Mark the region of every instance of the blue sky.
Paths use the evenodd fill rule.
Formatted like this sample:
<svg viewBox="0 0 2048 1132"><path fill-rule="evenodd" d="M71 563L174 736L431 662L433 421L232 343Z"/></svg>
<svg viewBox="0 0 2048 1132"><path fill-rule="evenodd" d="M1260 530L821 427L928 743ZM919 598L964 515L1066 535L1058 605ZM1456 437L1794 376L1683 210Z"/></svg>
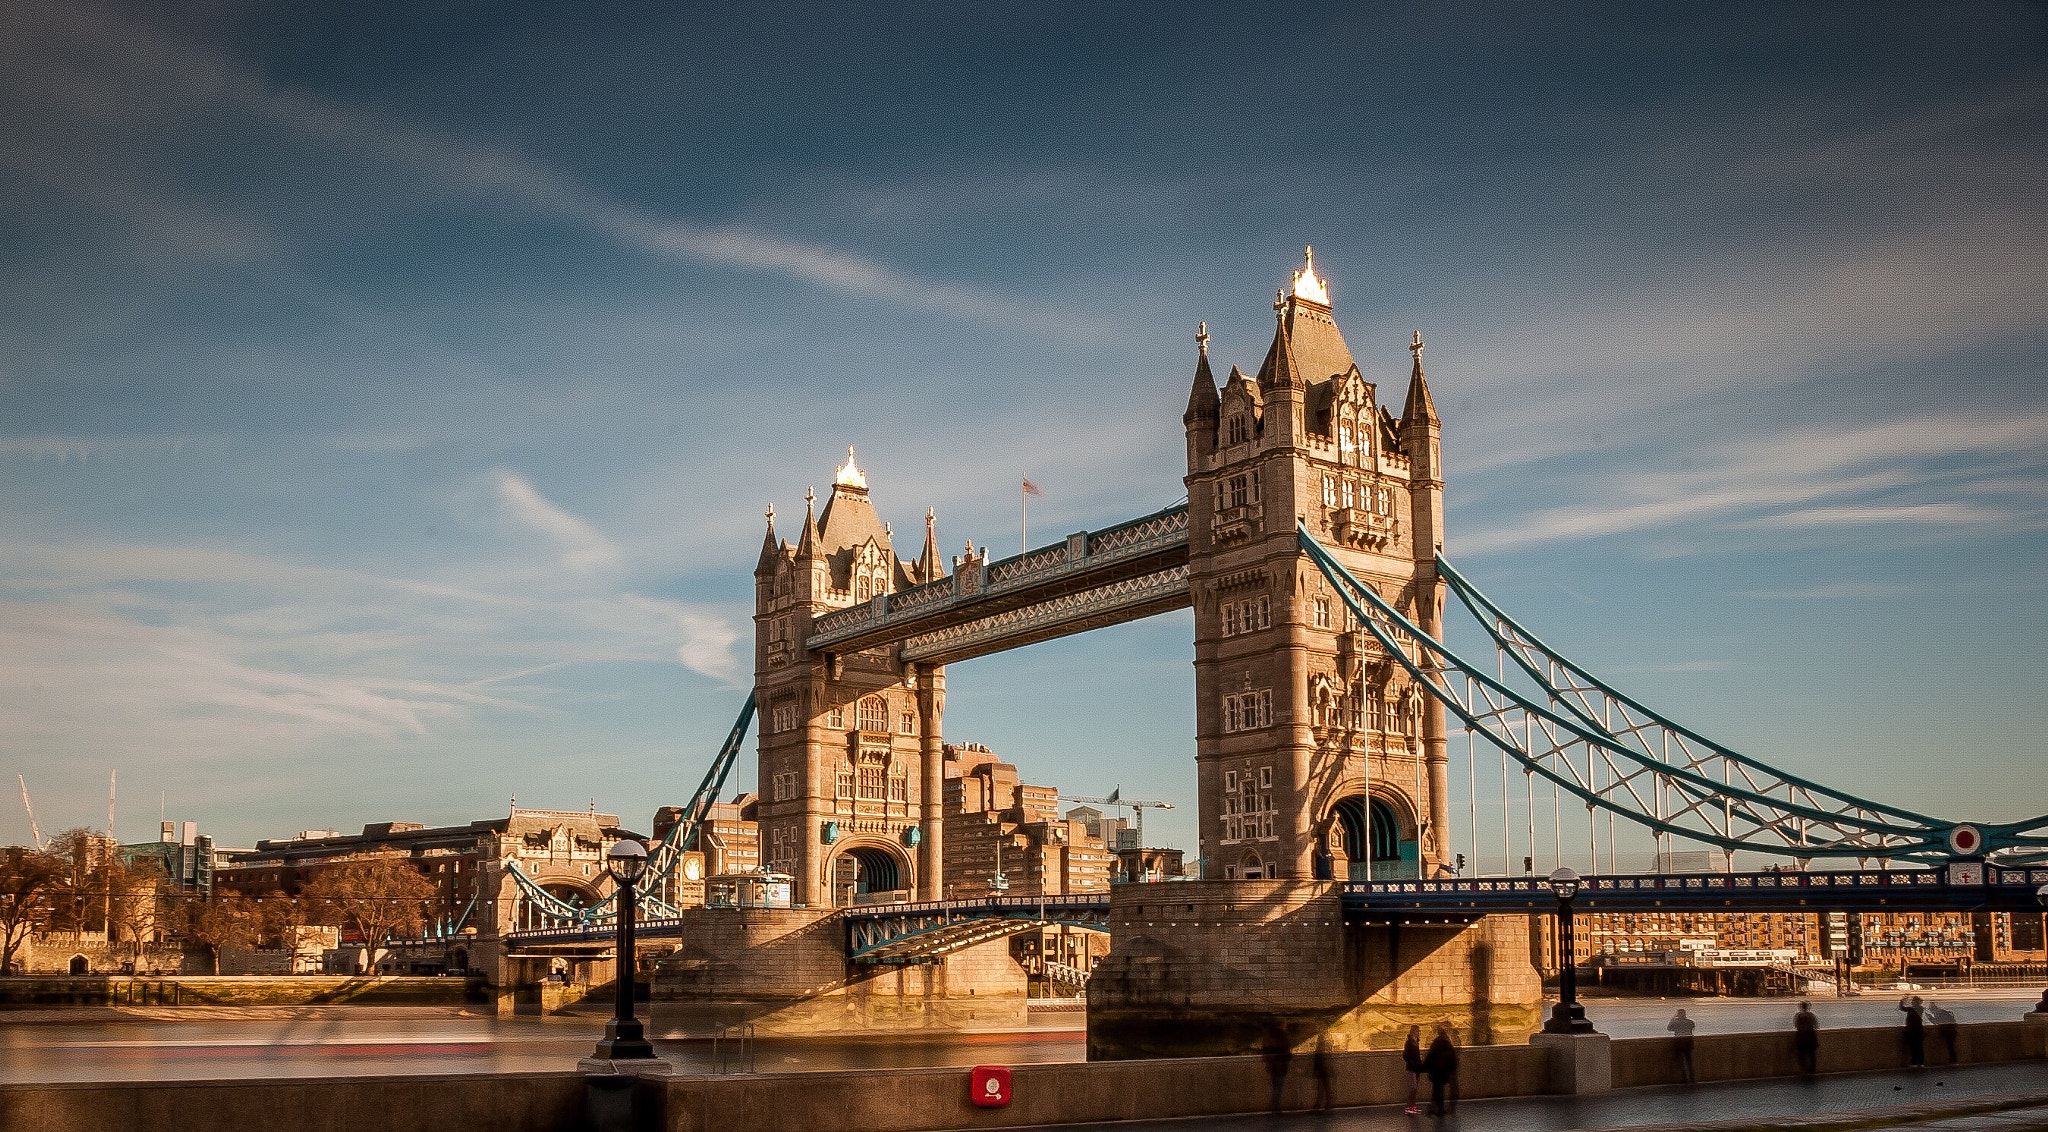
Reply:
<svg viewBox="0 0 2048 1132"><path fill-rule="evenodd" d="M766 504L790 514L855 443L883 514L911 534L934 505L943 543L1015 544L1017 476L1043 484L1032 527L1048 536L1117 521L1181 497L1180 417L1201 318L1220 362L1255 366L1270 336L1270 295L1312 242L1359 364L1397 398L1411 329L1424 332L1449 463L1449 552L1499 600L1575 657L1705 732L1810 776L1937 813L1999 821L2048 810L2042 771L2048 435L2048 14L2036 5L1357 9L930 7L874 16L541 5L109 5L25 1L0 11L0 770L27 776L46 828L102 821L107 769L121 769L123 834L151 829L158 796L229 843L375 820L466 821L521 804L647 813L688 795L747 683L751 571ZM1192 834L1190 625L1184 613L954 667L946 727L1078 795L1124 789L1181 803L1147 825L1185 846Z"/></svg>

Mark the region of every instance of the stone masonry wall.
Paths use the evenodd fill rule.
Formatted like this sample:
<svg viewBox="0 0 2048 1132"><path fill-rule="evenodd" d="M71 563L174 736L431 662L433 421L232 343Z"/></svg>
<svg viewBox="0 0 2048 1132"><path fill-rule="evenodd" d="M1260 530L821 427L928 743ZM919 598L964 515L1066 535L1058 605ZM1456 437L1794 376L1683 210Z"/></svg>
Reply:
<svg viewBox="0 0 2048 1132"><path fill-rule="evenodd" d="M1098 965L1088 988L1090 1059L1221 1054L1260 1048L1278 1026L1295 1046L1312 1047L1321 1038L1337 1049L1398 1048L1408 1025L1449 1021L1467 1042L1521 1041L1537 1026L1542 986L1529 961L1524 917L1491 917L1469 926L1411 925L1398 929L1345 927L1336 884L1305 881L1207 881L1121 886L1112 893L1111 954Z"/></svg>

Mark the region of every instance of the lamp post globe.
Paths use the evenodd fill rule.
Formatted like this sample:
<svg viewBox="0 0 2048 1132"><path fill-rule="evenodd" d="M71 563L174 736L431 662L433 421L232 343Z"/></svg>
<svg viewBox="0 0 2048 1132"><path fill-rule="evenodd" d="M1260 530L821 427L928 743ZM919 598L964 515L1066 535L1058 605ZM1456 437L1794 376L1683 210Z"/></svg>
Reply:
<svg viewBox="0 0 2048 1132"><path fill-rule="evenodd" d="M1573 901L1581 886L1580 876L1573 869L1561 867L1548 876L1546 883L1557 900L1558 944L1560 999L1543 1028L1546 1033L1571 1034L1589 1034L1595 1032L1576 996L1576 966L1573 933Z"/></svg>
<svg viewBox="0 0 2048 1132"><path fill-rule="evenodd" d="M637 840L621 838L607 853L606 870L617 886L615 893L617 936L615 952L615 1016L607 1022L604 1038L597 1043L596 1058L613 1061L655 1059L655 1053L645 1037L643 1026L635 1016L634 997L637 980L634 928L637 901L636 886L648 869L648 857L645 847Z"/></svg>
<svg viewBox="0 0 2048 1132"><path fill-rule="evenodd" d="M621 839L609 849L606 860L607 871L617 884L635 886L645 873L648 862L646 850L638 840Z"/></svg>
<svg viewBox="0 0 2048 1132"><path fill-rule="evenodd" d="M1547 879L1547 883L1553 893L1559 900L1568 902L1574 899L1580 886L1580 876L1572 869L1566 867L1555 870Z"/></svg>

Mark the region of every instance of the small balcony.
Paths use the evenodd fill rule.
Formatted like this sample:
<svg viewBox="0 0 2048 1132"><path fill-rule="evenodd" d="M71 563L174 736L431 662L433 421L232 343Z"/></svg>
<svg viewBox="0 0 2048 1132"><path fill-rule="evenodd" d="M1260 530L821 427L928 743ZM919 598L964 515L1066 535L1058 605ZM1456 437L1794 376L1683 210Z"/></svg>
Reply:
<svg viewBox="0 0 2048 1132"><path fill-rule="evenodd" d="M1331 528L1337 541L1349 547L1379 550L1392 542L1398 535L1398 518L1382 515L1362 507L1336 509L1331 516Z"/></svg>
<svg viewBox="0 0 2048 1132"><path fill-rule="evenodd" d="M1238 505L1217 509L1212 520L1212 538L1215 543L1229 543L1249 537L1259 529L1261 514L1257 505Z"/></svg>

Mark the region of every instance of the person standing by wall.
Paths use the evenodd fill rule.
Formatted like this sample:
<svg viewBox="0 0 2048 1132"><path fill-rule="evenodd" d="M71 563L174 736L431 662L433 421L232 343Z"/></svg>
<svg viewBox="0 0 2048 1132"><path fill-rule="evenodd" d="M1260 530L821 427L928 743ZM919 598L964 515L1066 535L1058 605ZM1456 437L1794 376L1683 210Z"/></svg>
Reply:
<svg viewBox="0 0 2048 1132"><path fill-rule="evenodd" d="M1674 1048L1680 1068L1681 1082L1687 1084L1695 1084L1694 1055L1694 1035L1696 1023L1687 1016L1685 1009L1680 1008L1666 1026L1674 1038Z"/></svg>
<svg viewBox="0 0 2048 1132"><path fill-rule="evenodd" d="M1283 1023L1276 1021L1269 1026L1262 1052L1271 1083L1270 1111L1276 1115L1282 1111L1284 1088L1292 1056L1291 1041Z"/></svg>
<svg viewBox="0 0 2048 1132"><path fill-rule="evenodd" d="M1954 1065L1958 1063L1958 1024L1955 1015L1947 1008L1938 1002L1930 1002L1928 1009L1929 1018L1933 1022L1936 1034L1940 1041L1947 1057L1947 1064Z"/></svg>
<svg viewBox="0 0 2048 1132"><path fill-rule="evenodd" d="M1421 1029L1419 1025L1411 1025L1403 1050L1403 1061L1409 1080L1409 1087L1406 1113L1410 1115L1420 1114L1418 1101L1420 1084L1424 1071L1424 1060L1421 1041Z"/></svg>
<svg viewBox="0 0 2048 1132"><path fill-rule="evenodd" d="M1794 1018L1794 1042L1799 1071L1809 1077L1817 1072L1818 1027L1817 1017L1811 1009L1810 1002L1802 1001Z"/></svg>
<svg viewBox="0 0 2048 1132"><path fill-rule="evenodd" d="M1905 1015L1903 1034L1910 1066L1914 1068L1923 1068L1925 1064L1925 1037L1922 999L1918 996L1910 996L1901 1000L1898 1007Z"/></svg>
<svg viewBox="0 0 2048 1132"><path fill-rule="evenodd" d="M1452 1031L1448 1023L1439 1022L1436 1035L1424 1059L1424 1067L1432 1086L1432 1115L1442 1116L1455 1108L1458 1055Z"/></svg>

